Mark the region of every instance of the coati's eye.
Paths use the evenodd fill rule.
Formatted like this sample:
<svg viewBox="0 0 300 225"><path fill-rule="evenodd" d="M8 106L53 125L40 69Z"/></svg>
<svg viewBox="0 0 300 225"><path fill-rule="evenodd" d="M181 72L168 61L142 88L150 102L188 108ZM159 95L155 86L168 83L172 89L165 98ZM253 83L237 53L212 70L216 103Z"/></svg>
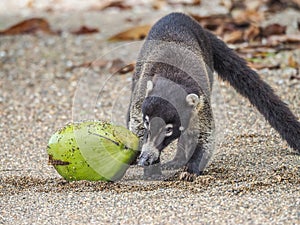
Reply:
<svg viewBox="0 0 300 225"><path fill-rule="evenodd" d="M147 129L149 129L149 116L145 116L144 123L144 127Z"/></svg>
<svg viewBox="0 0 300 225"><path fill-rule="evenodd" d="M165 136L171 136L173 132L173 125L171 124L167 124L165 128Z"/></svg>

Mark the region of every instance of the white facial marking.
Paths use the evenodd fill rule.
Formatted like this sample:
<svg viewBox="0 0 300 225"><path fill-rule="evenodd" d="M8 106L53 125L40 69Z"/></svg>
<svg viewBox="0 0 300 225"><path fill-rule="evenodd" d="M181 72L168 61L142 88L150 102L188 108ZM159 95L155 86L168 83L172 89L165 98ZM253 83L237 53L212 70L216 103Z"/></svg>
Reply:
<svg viewBox="0 0 300 225"><path fill-rule="evenodd" d="M149 94L153 89L153 82L150 80L148 80L147 83L146 92L146 96L150 95Z"/></svg>
<svg viewBox="0 0 300 225"><path fill-rule="evenodd" d="M171 136L173 133L173 124L167 124L165 127L165 136Z"/></svg>
<svg viewBox="0 0 300 225"><path fill-rule="evenodd" d="M192 94L188 94L186 97L186 100L189 105L194 106L199 102L199 98L198 95L197 95L193 93L190 93Z"/></svg>
<svg viewBox="0 0 300 225"><path fill-rule="evenodd" d="M147 115L145 116L144 127L147 129L151 128L149 127L150 125L149 120L149 116Z"/></svg>

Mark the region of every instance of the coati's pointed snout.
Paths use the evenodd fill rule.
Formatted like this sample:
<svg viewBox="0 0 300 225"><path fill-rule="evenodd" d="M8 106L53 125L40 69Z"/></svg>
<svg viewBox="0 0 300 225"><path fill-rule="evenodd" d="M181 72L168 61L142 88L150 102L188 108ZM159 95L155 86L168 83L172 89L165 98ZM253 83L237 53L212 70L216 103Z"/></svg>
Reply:
<svg viewBox="0 0 300 225"><path fill-rule="evenodd" d="M138 165L141 166L149 166L150 164L150 159L149 154L141 154L141 155L138 159Z"/></svg>
<svg viewBox="0 0 300 225"><path fill-rule="evenodd" d="M141 166L147 166L158 163L160 160L160 151L153 145L152 145L150 141L149 143L145 143L142 148L141 153L138 159L138 165Z"/></svg>
<svg viewBox="0 0 300 225"><path fill-rule="evenodd" d="M159 158L157 158L152 155L148 153L141 153L141 154L138 159L138 165L141 166L151 166L149 165L155 164L159 162Z"/></svg>

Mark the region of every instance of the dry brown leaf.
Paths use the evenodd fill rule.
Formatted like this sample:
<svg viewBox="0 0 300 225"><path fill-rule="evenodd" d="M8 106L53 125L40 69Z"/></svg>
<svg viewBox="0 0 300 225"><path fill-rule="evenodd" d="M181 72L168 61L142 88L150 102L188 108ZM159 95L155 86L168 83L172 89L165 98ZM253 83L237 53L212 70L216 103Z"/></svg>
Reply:
<svg viewBox="0 0 300 225"><path fill-rule="evenodd" d="M237 43L243 41L243 31L239 30L236 30L228 34L225 34L223 40L227 43Z"/></svg>
<svg viewBox="0 0 300 225"><path fill-rule="evenodd" d="M122 60L118 58L113 60L112 59L111 64L109 70L110 73L115 74L125 74L134 70L135 66L135 63L127 64Z"/></svg>
<svg viewBox="0 0 300 225"><path fill-rule="evenodd" d="M201 4L201 0L192 0L194 1L190 4L193 5L200 5Z"/></svg>
<svg viewBox="0 0 300 225"><path fill-rule="evenodd" d="M38 32L42 32L48 34L57 34L59 33L52 30L51 29L49 24L45 19L41 18L31 18L18 23L2 31L0 31L0 35L11 35L30 34L34 34Z"/></svg>
<svg viewBox="0 0 300 225"><path fill-rule="evenodd" d="M142 26L137 26L129 29L125 31L119 33L113 36L108 39L110 41L118 41L135 40L140 40L144 39L147 35L151 27L151 25L140 25Z"/></svg>
<svg viewBox="0 0 300 225"><path fill-rule="evenodd" d="M269 37L268 37L267 41L269 45L277 45L281 43L287 43L300 44L300 35L296 34L290 34L286 35L273 35Z"/></svg>
<svg viewBox="0 0 300 225"><path fill-rule="evenodd" d="M90 8L92 10L104 10L110 8L118 8L123 10L132 9L132 6L125 3L125 1L121 0L105 0L107 1L102 1L98 3L100 4L95 5Z"/></svg>
<svg viewBox="0 0 300 225"><path fill-rule="evenodd" d="M253 25L249 25L251 26L245 30L244 35L244 40L251 41L255 40L256 39L260 36L261 31L259 27L255 25L251 24Z"/></svg>
<svg viewBox="0 0 300 225"><path fill-rule="evenodd" d="M121 0L119 1L113 1L106 5L103 9L103 10L108 8L115 7L113 8L118 8L123 10L128 9L132 9L132 6L125 4L125 2Z"/></svg>
<svg viewBox="0 0 300 225"><path fill-rule="evenodd" d="M269 25L262 29L262 34L265 38L266 37L273 35L281 35L286 33L286 26L281 25L276 23Z"/></svg>
<svg viewBox="0 0 300 225"><path fill-rule="evenodd" d="M238 24L242 24L252 22L257 23L261 22L264 18L264 13L260 11L254 10L234 9L231 13L231 14L235 23Z"/></svg>
<svg viewBox="0 0 300 225"><path fill-rule="evenodd" d="M266 69L272 70L273 69L280 69L280 65L278 64L272 65L268 64L264 64L258 63L248 62L248 66L253 69L257 70Z"/></svg>
<svg viewBox="0 0 300 225"><path fill-rule="evenodd" d="M72 66L68 68L67 67L67 71L71 71L77 68L95 68L97 67L101 69L108 69L111 74L125 74L134 70L135 66L135 63L126 64L124 61L118 58L117 59L111 60L99 59L94 61L81 63L82 64Z"/></svg>
<svg viewBox="0 0 300 225"><path fill-rule="evenodd" d="M66 69L69 71L73 71L71 70L78 68L83 68L81 67L85 68L94 67L104 68L109 64L109 60L99 59L94 61L89 62L85 62L78 65L74 65Z"/></svg>
<svg viewBox="0 0 300 225"><path fill-rule="evenodd" d="M162 8L166 5L166 1L164 0L154 0L152 4L152 8L156 10L160 10Z"/></svg>
<svg viewBox="0 0 300 225"><path fill-rule="evenodd" d="M119 74L124 74L134 71L136 63L131 63L121 69L119 72Z"/></svg>
<svg viewBox="0 0 300 225"><path fill-rule="evenodd" d="M112 59L111 64L109 70L110 73L114 74L121 70L122 68L126 66L125 62L122 60L118 58L113 60Z"/></svg>
<svg viewBox="0 0 300 225"><path fill-rule="evenodd" d="M73 34L78 35L82 35L95 33L99 32L99 29L95 28L91 28L86 26L81 26L78 30L72 31L70 32Z"/></svg>
<svg viewBox="0 0 300 225"><path fill-rule="evenodd" d="M168 2L167 0L168 4L173 5L179 5L177 4L188 6L192 6L199 5L201 4L201 0L168 0Z"/></svg>
<svg viewBox="0 0 300 225"><path fill-rule="evenodd" d="M294 68L298 68L299 66L298 62L296 61L293 55L290 55L288 59L288 66Z"/></svg>
<svg viewBox="0 0 300 225"><path fill-rule="evenodd" d="M277 43L274 45L270 44L272 43L267 43L267 42L263 44L257 42L255 43L250 43L252 44L246 43L244 44L239 47L235 48L235 51L238 52L239 55L248 58L259 58L257 57L263 58L267 57L271 54L275 54L280 52L283 51L289 51L293 50L298 47L296 42L296 44L294 44L282 45Z"/></svg>
<svg viewBox="0 0 300 225"><path fill-rule="evenodd" d="M218 14L210 16L201 16L194 14L190 14L190 16L200 23L203 27L212 31L214 31L216 30L225 24L229 24L233 22L232 18L231 18L227 15L222 14Z"/></svg>

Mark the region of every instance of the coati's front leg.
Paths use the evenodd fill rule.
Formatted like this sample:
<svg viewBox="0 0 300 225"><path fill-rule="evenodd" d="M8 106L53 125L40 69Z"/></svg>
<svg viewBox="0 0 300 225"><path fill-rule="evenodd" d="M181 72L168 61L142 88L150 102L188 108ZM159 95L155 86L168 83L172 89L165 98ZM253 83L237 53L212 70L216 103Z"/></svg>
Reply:
<svg viewBox="0 0 300 225"><path fill-rule="evenodd" d="M167 162L162 165L162 168L167 170L178 169L184 166L186 163L187 162L185 157L184 146L182 146L180 141L178 141L177 150L175 155L173 159Z"/></svg>
<svg viewBox="0 0 300 225"><path fill-rule="evenodd" d="M195 149L193 154L190 159L183 168L183 170L180 174L178 179L188 181L193 181L195 178L203 173L203 171L210 159L212 154L212 145L214 144L210 141L206 141L206 143L198 143ZM211 138L207 136L206 138Z"/></svg>
<svg viewBox="0 0 300 225"><path fill-rule="evenodd" d="M185 147L183 146L184 142L181 137L181 139L179 139L177 151L175 157L170 161L162 165L163 169L169 170L172 169L178 169L183 167L187 165L189 161L186 159L185 150L186 149L191 147ZM193 161L193 163L191 163L191 167L196 167L193 165L197 164L198 165L200 163L194 162L194 161L198 161L195 159L201 159L203 155L202 153L205 152L205 148L204 150L202 144L198 144L195 148L194 146L194 153L190 158L190 160L194 160ZM193 173L197 173L198 172L194 169L190 170L195 172ZM191 150L187 150L188 151L193 151ZM203 169L205 167L204 165Z"/></svg>
<svg viewBox="0 0 300 225"><path fill-rule="evenodd" d="M177 149L185 156L180 159L176 157L176 161L172 160L171 163L179 169L179 166L183 168L179 174L179 179L186 181L193 181L197 176L201 175L204 169L211 158L214 146L214 142L213 129L209 131L207 129L205 133L200 134L199 138L195 137L196 136L191 134L187 133L181 136L178 143L181 149ZM184 149L181 148L184 146Z"/></svg>
<svg viewBox="0 0 300 225"><path fill-rule="evenodd" d="M209 102L205 100L204 104L200 105L196 108L196 113L192 116L189 129L184 132L180 138L178 144L178 148L184 147L184 150L186 163L184 167L184 171L180 175L179 177L181 180L192 181L198 176L202 174L203 171L210 159L212 155L214 148L215 139L214 134L215 127L211 108Z"/></svg>

